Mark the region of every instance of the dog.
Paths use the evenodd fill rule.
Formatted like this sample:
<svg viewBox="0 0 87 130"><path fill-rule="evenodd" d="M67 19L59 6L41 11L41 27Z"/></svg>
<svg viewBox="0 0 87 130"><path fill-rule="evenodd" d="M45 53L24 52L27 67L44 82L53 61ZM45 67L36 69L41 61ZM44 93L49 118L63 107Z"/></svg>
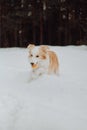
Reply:
<svg viewBox="0 0 87 130"><path fill-rule="evenodd" d="M28 57L32 70L31 73L31 79L35 79L44 74L58 74L59 68L59 62L57 54L53 51L51 51L49 47L46 45L35 46L35 44L29 44L27 48L28 48L28 54L29 52Z"/></svg>

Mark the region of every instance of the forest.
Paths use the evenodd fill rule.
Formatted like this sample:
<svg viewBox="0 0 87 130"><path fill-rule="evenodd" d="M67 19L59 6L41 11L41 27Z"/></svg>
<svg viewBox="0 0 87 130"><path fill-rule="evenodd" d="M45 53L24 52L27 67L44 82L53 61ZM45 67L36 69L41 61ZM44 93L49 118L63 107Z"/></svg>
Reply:
<svg viewBox="0 0 87 130"><path fill-rule="evenodd" d="M70 45L83 45L83 44L87 45L87 1L85 0L0 0L0 47L26 47L28 43L34 43L38 45L45 44L57 46L57 45L61 46Z"/></svg>

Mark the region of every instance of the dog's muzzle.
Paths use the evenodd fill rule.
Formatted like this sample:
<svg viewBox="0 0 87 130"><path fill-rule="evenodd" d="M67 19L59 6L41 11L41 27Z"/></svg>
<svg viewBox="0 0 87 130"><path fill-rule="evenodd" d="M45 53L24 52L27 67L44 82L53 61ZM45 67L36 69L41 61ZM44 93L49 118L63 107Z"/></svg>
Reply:
<svg viewBox="0 0 87 130"><path fill-rule="evenodd" d="M38 64L36 64L32 62L30 63L33 69L37 69L38 68Z"/></svg>

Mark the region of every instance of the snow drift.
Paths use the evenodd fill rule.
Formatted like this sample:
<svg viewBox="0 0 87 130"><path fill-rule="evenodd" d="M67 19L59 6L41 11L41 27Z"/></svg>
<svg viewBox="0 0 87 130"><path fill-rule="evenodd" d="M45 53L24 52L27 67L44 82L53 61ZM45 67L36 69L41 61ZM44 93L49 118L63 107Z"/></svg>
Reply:
<svg viewBox="0 0 87 130"><path fill-rule="evenodd" d="M50 46L50 48L54 50L57 54L59 58L60 66L60 72L58 76L52 75L44 75L41 77L31 82L29 82L29 74L31 69L28 60L28 50L24 48L6 48L0 49L0 130L87 130L87 46L68 46L64 47L56 46L58 47Z"/></svg>

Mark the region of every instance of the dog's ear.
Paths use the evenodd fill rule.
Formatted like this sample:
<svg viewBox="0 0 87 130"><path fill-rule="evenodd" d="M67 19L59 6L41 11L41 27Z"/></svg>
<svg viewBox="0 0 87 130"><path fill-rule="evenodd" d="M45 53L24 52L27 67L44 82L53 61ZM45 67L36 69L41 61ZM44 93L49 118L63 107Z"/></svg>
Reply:
<svg viewBox="0 0 87 130"><path fill-rule="evenodd" d="M26 47L30 50L32 50L35 46L35 44L30 44Z"/></svg>
<svg viewBox="0 0 87 130"><path fill-rule="evenodd" d="M40 47L40 51L44 52L45 54L49 49L50 48L46 45L41 45Z"/></svg>

